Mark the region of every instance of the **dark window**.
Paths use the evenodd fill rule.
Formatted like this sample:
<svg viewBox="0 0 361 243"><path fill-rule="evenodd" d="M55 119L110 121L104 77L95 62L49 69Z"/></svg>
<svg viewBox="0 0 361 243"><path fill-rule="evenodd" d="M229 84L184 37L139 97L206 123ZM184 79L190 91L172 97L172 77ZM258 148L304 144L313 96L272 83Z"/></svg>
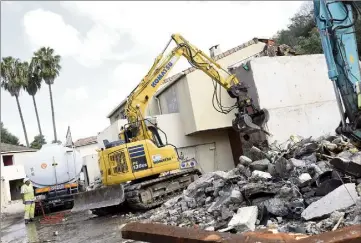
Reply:
<svg viewBox="0 0 361 243"><path fill-rule="evenodd" d="M163 114L178 113L179 111L178 103L178 99L175 85L173 85L170 87L161 94L159 98L160 99L161 113Z"/></svg>
<svg viewBox="0 0 361 243"><path fill-rule="evenodd" d="M125 111L123 110L121 110L120 113L120 119L126 119Z"/></svg>
<svg viewBox="0 0 361 243"><path fill-rule="evenodd" d="M5 155L1 158L3 158L3 162L4 166L12 166L13 164L13 155Z"/></svg>

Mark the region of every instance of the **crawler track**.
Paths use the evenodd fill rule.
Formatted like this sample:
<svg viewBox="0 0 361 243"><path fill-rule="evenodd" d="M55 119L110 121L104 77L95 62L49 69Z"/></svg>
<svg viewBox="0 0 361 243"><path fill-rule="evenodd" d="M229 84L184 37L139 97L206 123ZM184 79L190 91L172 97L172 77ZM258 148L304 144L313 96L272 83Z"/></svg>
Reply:
<svg viewBox="0 0 361 243"><path fill-rule="evenodd" d="M148 180L141 182L128 185L125 186L125 200L127 205L123 204L100 208L90 210L95 214L101 216L109 214L116 213L123 210L125 205L131 209L137 211L148 210L156 207L161 205L165 202L171 198L180 194L187 188L189 184L196 180L201 173L196 169L186 169L188 170L183 170L177 173Z"/></svg>
<svg viewBox="0 0 361 243"><path fill-rule="evenodd" d="M155 207L159 206L171 198L182 193L183 190L187 188L189 184L193 182L201 173L195 169L189 169L177 173L138 183L129 186L125 188L125 197L128 204L132 209L139 210L148 210Z"/></svg>

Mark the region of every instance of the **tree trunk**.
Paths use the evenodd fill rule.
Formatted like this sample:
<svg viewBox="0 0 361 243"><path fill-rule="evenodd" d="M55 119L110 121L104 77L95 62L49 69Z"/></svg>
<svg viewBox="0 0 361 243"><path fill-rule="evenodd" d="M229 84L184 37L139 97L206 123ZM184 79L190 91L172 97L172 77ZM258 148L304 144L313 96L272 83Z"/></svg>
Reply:
<svg viewBox="0 0 361 243"><path fill-rule="evenodd" d="M57 142L57 136L56 129L55 120L54 109L53 102L52 93L51 86L50 84L48 85L49 87L50 100L51 104L52 118L53 124L54 138L54 142Z"/></svg>
<svg viewBox="0 0 361 243"><path fill-rule="evenodd" d="M29 147L29 143L27 135L27 133L26 129L25 124L22 113L18 97L19 96L15 96L18 108L19 113L21 120L23 128L25 138L27 147Z"/></svg>
<svg viewBox="0 0 361 243"><path fill-rule="evenodd" d="M35 110L37 120L39 132L39 133L42 137L42 132L40 122L39 116L36 103L35 96L34 94L32 97L33 98L33 102Z"/></svg>

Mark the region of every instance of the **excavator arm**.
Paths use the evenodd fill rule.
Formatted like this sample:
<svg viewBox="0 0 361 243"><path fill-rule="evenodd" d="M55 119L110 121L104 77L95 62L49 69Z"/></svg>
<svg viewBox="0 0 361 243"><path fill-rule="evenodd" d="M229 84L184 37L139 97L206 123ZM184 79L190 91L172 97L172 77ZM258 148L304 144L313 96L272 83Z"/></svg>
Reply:
<svg viewBox="0 0 361 243"><path fill-rule="evenodd" d="M357 46L355 30L355 21L360 12L354 1L328 1L324 0L318 1L314 0L314 13L317 26L320 34L322 46L326 60L328 69L328 75L333 84L337 102L341 117L340 125L337 127L336 132L350 138L356 144L361 145L361 76L358 51Z"/></svg>
<svg viewBox="0 0 361 243"><path fill-rule="evenodd" d="M132 141L146 139L150 139L152 135L147 131L147 127L144 121L144 116L148 103L175 65L181 56L185 57L191 65L197 69L201 70L226 90L231 97L235 99L235 105L230 108L238 108L238 112L236 113L236 117L233 122L233 127L237 130L243 133L249 133L261 130L263 125L268 119L268 112L265 110L259 110L255 108L251 100L247 95L247 90L239 81L236 76L231 74L203 52L191 44L179 34L173 34L170 40L161 54L156 59L148 73L128 97L126 108L126 114L129 124L135 124L129 127L128 131L133 130ZM168 55L164 56L165 51L173 40L176 44L176 47L172 49ZM124 130L119 137L124 138Z"/></svg>

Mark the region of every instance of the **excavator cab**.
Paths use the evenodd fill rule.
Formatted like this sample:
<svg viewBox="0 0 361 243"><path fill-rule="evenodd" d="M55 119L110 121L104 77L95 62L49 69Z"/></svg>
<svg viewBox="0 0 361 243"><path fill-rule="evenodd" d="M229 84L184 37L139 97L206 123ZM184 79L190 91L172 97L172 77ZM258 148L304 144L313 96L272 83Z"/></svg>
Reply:
<svg viewBox="0 0 361 243"><path fill-rule="evenodd" d="M164 131L163 131L157 126L156 121L154 118L147 118L142 120L141 120L134 123L129 123L125 125L122 127L122 131L120 134L120 138L124 140L126 144L127 143L132 142L133 138L138 138L139 134L139 130L141 130L144 135L143 139L147 139L145 134L147 133L150 139L157 147L162 147L168 144L167 137ZM145 125L146 129L143 129Z"/></svg>

